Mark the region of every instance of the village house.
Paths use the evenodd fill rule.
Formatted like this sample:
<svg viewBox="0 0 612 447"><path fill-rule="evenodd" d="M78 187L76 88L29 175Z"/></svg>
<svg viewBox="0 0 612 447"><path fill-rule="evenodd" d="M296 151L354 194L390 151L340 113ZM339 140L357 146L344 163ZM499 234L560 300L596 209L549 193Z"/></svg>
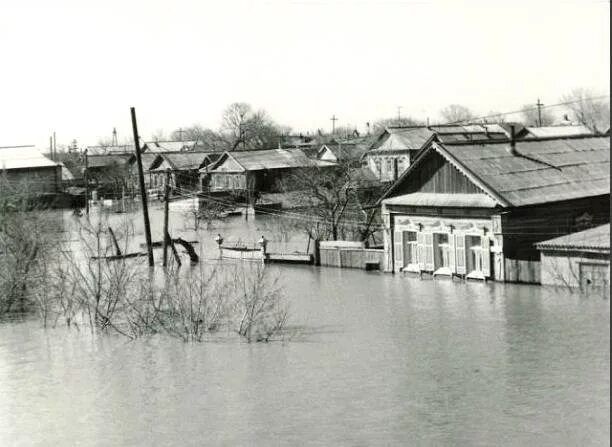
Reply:
<svg viewBox="0 0 612 447"><path fill-rule="evenodd" d="M148 188L161 188L165 185L166 179L166 172L170 171L170 186L173 191L178 190L187 190L194 191L199 189L200 181L200 170L210 165L220 157L222 153L208 152L164 152L160 153L155 153L155 156L146 169L143 162L143 171L145 168L148 179ZM146 157L147 161L151 158L151 153Z"/></svg>
<svg viewBox="0 0 612 447"><path fill-rule="evenodd" d="M597 290L609 292L610 280L610 223L535 244L541 255L541 284L574 288L579 287L584 291Z"/></svg>
<svg viewBox="0 0 612 447"><path fill-rule="evenodd" d="M111 153L103 155L87 155L86 159L87 166L83 168L83 174L86 176L88 184L98 192L96 193L106 196L119 197L128 191L132 182L130 178L130 160L133 154L127 153Z"/></svg>
<svg viewBox="0 0 612 447"><path fill-rule="evenodd" d="M317 153L317 158L320 160L332 162L355 168L361 167L363 163L362 160L364 155L368 150L367 146L359 142L352 142L331 142L322 145Z"/></svg>
<svg viewBox="0 0 612 447"><path fill-rule="evenodd" d="M386 128L372 144L364 157L367 165L378 177L383 182L395 181L410 165L422 148L426 146L434 139L444 142L450 142L480 140L496 140L509 138L507 132L500 124L473 124L471 125L447 125L425 126L393 127Z"/></svg>
<svg viewBox="0 0 612 447"><path fill-rule="evenodd" d="M246 191L251 193L258 192L281 192L281 182L298 170L319 168L334 167L334 163L308 158L301 149L274 149L270 150L259 150L224 152L214 164L206 168L200 169L200 173L203 177L202 184L205 190L212 191Z"/></svg>
<svg viewBox="0 0 612 447"><path fill-rule="evenodd" d="M593 224L609 222L610 204L610 139L603 137L575 137L571 138L521 141L458 142L450 143L431 141L417 157L409 168L381 198L386 256L385 270L395 272L428 272L437 275L460 275L468 278L539 283L539 252L533 244L577 230L587 215Z"/></svg>
<svg viewBox="0 0 612 447"><path fill-rule="evenodd" d="M0 147L0 168L1 172L0 183L2 190L13 188L18 189L20 193L25 192L36 194L55 194L60 191L62 176L62 169L61 165L44 156L40 151L33 146L8 146L6 147Z"/></svg>

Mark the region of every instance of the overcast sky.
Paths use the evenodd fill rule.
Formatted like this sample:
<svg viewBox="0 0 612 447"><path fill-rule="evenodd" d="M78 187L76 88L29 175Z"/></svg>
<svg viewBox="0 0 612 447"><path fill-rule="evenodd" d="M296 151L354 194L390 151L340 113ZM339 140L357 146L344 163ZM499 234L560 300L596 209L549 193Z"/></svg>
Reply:
<svg viewBox="0 0 612 447"><path fill-rule="evenodd" d="M145 139L160 128L166 132L196 123L217 129L223 109L232 102L243 101L268 111L272 118L297 130L330 128L332 113L339 117L338 125L353 125L363 128L366 122L400 113L436 120L440 109L451 103L462 103L478 113L514 110L539 98L546 104L552 104L574 87L588 87L600 94L609 94L610 38L609 3L595 0L557 1L356 1L200 1L194 0L6 1L0 5L1 90L0 103L0 145L35 144L44 147L55 129L59 144L67 144L75 137L81 145L94 144L117 128L120 139L131 136L129 107L136 107L140 133Z"/></svg>

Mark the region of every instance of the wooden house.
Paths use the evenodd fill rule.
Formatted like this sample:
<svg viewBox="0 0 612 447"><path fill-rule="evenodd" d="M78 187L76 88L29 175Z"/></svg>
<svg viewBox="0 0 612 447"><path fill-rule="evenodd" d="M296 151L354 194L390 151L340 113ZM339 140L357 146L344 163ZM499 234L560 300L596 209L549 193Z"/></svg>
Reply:
<svg viewBox="0 0 612 447"><path fill-rule="evenodd" d="M356 142L348 142L344 143L338 142L330 142L322 145L317 153L317 159L331 162L357 168L362 166L362 159L368 148L363 144Z"/></svg>
<svg viewBox="0 0 612 447"><path fill-rule="evenodd" d="M301 149L274 149L270 150L252 150L246 151L224 152L216 162L207 168L200 169L201 175L207 177L202 183L208 191L239 191L262 192L281 192L280 183L298 170L334 167L334 163L308 158Z"/></svg>
<svg viewBox="0 0 612 447"><path fill-rule="evenodd" d="M130 173L130 161L133 154L127 153L112 153L103 155L87 155L87 166L82 173L86 174L87 180L91 187L96 189L100 195L116 197L120 197L124 193L128 192L132 183Z"/></svg>
<svg viewBox="0 0 612 447"><path fill-rule="evenodd" d="M364 156L367 165L378 177L382 182L391 182L396 180L410 165L421 150L434 140L445 142L458 142L488 140L499 140L508 138L507 132L502 126L495 124L474 124L472 125L447 125L425 126L393 127L386 128L377 138Z"/></svg>
<svg viewBox="0 0 612 447"><path fill-rule="evenodd" d="M160 188L165 185L166 172L170 170L170 185L173 191L178 189L193 191L199 189L200 181L200 169L204 169L216 161L222 153L208 152L165 152L163 153L156 153L156 156L148 167L147 172L149 179L149 188Z"/></svg>
<svg viewBox="0 0 612 447"><path fill-rule="evenodd" d="M574 288L579 287L585 292L595 289L609 292L610 280L610 223L538 243L535 245L541 254L541 284Z"/></svg>
<svg viewBox="0 0 612 447"><path fill-rule="evenodd" d="M610 140L603 137L576 137L576 138L488 142L464 142L444 143L433 141L420 153L414 162L380 200L385 230L386 270L396 272L426 272L443 275L462 275L472 278L506 281L539 282L539 254L534 243L572 232L588 217L592 224L609 223L610 201Z"/></svg>
<svg viewBox="0 0 612 447"><path fill-rule="evenodd" d="M62 178L62 170L61 165L44 156L42 153L33 146L11 146L9 147L0 147L0 186L3 190L8 189L16 189L20 192L26 192L34 194L56 194L60 189Z"/></svg>

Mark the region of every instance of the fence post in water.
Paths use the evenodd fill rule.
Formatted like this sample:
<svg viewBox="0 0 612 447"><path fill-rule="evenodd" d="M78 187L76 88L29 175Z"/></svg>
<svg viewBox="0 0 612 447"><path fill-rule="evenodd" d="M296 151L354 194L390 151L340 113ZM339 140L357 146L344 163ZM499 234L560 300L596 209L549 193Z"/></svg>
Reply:
<svg viewBox="0 0 612 447"><path fill-rule="evenodd" d="M222 247L223 239L221 235L219 233L216 238L215 236L215 242L217 243L219 251L219 259L222 259Z"/></svg>
<svg viewBox="0 0 612 447"><path fill-rule="evenodd" d="M265 262L266 256L267 241L264 236L263 234L257 243L260 245L260 248L262 256L262 262Z"/></svg>
<svg viewBox="0 0 612 447"><path fill-rule="evenodd" d="M163 247L163 267L167 267L168 253L168 231L169 209L170 183L170 170L169 167L166 171L165 183L164 202L164 210Z"/></svg>

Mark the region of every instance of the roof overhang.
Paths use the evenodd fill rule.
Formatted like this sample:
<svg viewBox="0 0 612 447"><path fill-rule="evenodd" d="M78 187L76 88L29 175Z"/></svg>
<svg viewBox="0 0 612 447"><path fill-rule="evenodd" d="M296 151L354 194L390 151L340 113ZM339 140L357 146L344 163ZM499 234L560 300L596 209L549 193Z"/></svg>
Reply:
<svg viewBox="0 0 612 447"><path fill-rule="evenodd" d="M459 207L478 208L495 208L500 204L486 194L472 194L462 193L458 194L422 193L417 192L394 197L383 200L381 204L388 205L419 206L422 207L451 207L455 208Z"/></svg>

